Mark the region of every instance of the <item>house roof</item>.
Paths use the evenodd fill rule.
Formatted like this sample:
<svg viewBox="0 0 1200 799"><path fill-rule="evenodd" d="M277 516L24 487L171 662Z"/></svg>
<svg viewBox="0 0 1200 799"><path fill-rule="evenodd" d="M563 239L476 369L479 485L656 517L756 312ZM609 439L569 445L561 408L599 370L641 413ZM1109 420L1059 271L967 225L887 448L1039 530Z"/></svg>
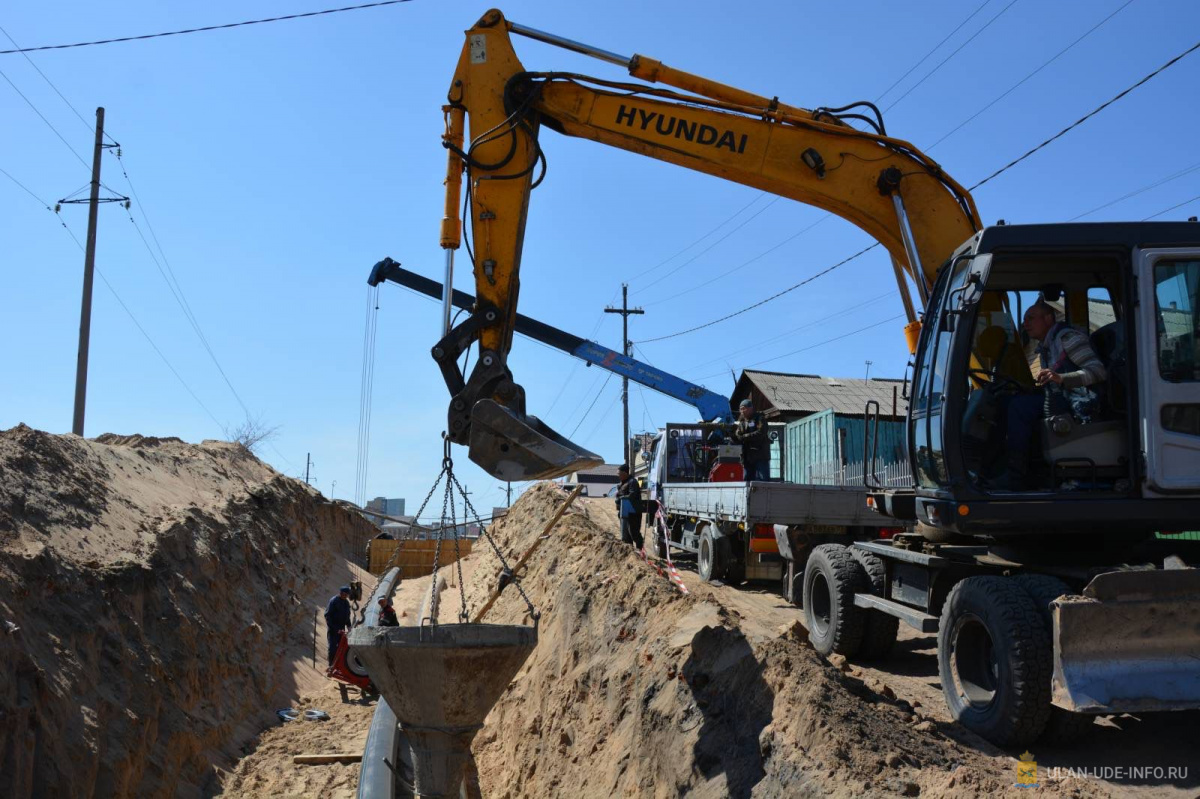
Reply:
<svg viewBox="0 0 1200 799"><path fill-rule="evenodd" d="M585 480L601 480L609 478L615 481L618 477L618 472L619 464L602 464L591 469L583 470L573 473L576 481Z"/></svg>
<svg viewBox="0 0 1200 799"><path fill-rule="evenodd" d="M734 403L747 396L751 386L777 410L783 414L809 414L832 408L835 413L862 416L868 399L879 402L881 416L891 416L894 395L896 399L897 415L903 416L907 411L907 403L901 395L902 380L886 378L841 378L749 370L744 370L738 381L734 394Z"/></svg>

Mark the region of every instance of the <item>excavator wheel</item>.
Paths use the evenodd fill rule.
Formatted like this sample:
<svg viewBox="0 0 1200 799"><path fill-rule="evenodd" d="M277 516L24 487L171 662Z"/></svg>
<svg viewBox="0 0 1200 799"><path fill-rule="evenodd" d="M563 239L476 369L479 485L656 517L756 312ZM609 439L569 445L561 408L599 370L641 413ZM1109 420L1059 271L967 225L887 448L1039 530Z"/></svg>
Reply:
<svg viewBox="0 0 1200 799"><path fill-rule="evenodd" d="M865 610L866 616L862 643L857 656L861 660L880 660L885 658L891 651L897 639L899 619L878 610ZM872 594L885 598L885 585L886 567L882 559L868 551L850 547L849 552L862 567L871 586Z"/></svg>
<svg viewBox="0 0 1200 799"><path fill-rule="evenodd" d="M938 666L944 697L952 717L967 728L1001 747L1029 746L1044 731L1050 714L1052 644L1033 599L1012 579L998 576L977 576L963 579L954 586L944 604L938 631Z"/></svg>
<svg viewBox="0 0 1200 799"><path fill-rule="evenodd" d="M1060 579L1049 575L1027 573L1017 575L1011 579L1025 591L1033 600L1040 613L1048 634L1052 635L1053 621L1050 605L1053 601L1061 596L1074 593L1067 584ZM1094 728L1095 716L1079 713L1052 706L1049 719L1039 741L1055 744L1067 744L1085 737Z"/></svg>

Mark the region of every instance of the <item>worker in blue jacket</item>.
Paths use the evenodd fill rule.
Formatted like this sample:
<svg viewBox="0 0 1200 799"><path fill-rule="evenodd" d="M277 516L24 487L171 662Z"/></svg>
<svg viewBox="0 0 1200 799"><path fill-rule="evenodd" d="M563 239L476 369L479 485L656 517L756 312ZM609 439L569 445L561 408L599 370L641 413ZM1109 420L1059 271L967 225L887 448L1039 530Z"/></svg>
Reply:
<svg viewBox="0 0 1200 799"><path fill-rule="evenodd" d="M330 599L324 615L327 625L328 663L332 666L340 640L340 635L343 630L348 630L351 625L352 613L349 600L350 592L350 586L342 586L338 594Z"/></svg>

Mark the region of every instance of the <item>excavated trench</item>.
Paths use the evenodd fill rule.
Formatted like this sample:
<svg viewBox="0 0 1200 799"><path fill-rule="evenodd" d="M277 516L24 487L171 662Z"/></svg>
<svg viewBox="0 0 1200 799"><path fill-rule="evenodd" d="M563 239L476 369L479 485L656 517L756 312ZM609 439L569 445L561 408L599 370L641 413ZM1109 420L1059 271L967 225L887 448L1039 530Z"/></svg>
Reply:
<svg viewBox="0 0 1200 799"><path fill-rule="evenodd" d="M374 530L366 521L328 503L301 482L281 476L240 448L222 441L191 445L175 439L105 436L92 440L47 434L21 426L0 433L0 674L0 796L197 796L240 754L242 745L275 720L274 710L321 676L312 666L314 621L319 608L338 584L363 575L353 565Z"/></svg>

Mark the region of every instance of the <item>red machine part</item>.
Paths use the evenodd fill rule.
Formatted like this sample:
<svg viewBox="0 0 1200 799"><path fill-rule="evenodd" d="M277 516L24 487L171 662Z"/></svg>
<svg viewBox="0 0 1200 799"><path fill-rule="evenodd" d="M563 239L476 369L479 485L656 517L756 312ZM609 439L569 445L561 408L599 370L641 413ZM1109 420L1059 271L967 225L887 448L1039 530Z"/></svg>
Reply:
<svg viewBox="0 0 1200 799"><path fill-rule="evenodd" d="M744 480L744 468L742 464L738 462L723 462L717 461L712 467L709 474L709 482L740 482Z"/></svg>
<svg viewBox="0 0 1200 799"><path fill-rule="evenodd" d="M327 676L339 682L354 686L364 691L374 692L372 683L364 667L349 655L347 632L341 631L338 645L333 662L327 669Z"/></svg>

